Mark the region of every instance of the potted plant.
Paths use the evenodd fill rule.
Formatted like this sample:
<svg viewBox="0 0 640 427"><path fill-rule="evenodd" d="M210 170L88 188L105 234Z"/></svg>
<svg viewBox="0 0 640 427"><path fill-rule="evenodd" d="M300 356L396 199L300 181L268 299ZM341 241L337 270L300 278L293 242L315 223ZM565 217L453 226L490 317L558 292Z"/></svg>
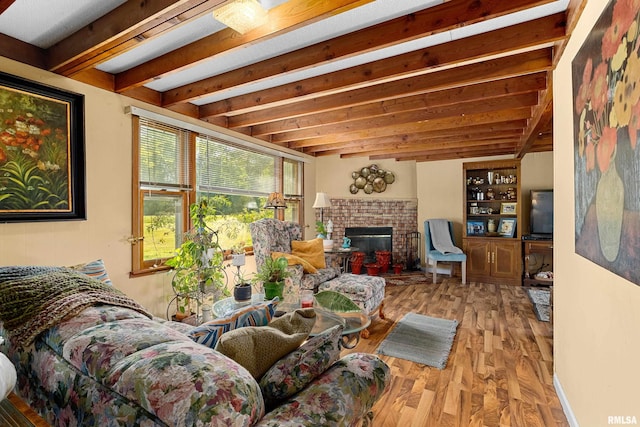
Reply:
<svg viewBox="0 0 640 427"><path fill-rule="evenodd" d="M323 246L324 250L331 250L333 246L333 241L327 237L329 236L327 229L322 221L316 221L316 225L317 237L323 239Z"/></svg>
<svg viewBox="0 0 640 427"><path fill-rule="evenodd" d="M327 233L326 228L323 222L321 221L316 221L316 232L318 233L317 236L319 238L326 239L327 237Z"/></svg>
<svg viewBox="0 0 640 427"><path fill-rule="evenodd" d="M246 261L245 246L244 242L241 242L231 247L231 255L232 265L238 267L244 266Z"/></svg>
<svg viewBox="0 0 640 427"><path fill-rule="evenodd" d="M234 283L233 294L234 300L238 303L245 303L251 301L252 290L251 286L252 286L251 280L247 279L241 270L241 265L245 265L244 262L240 265L236 265L233 261L231 265L237 269L234 273Z"/></svg>
<svg viewBox="0 0 640 427"><path fill-rule="evenodd" d="M288 269L288 260L284 257L279 257L275 259L271 257L267 257L263 265L258 270L254 278L254 282L260 282L263 284L265 295L265 299L269 300L277 296L282 300L283 299L284 281L285 278L290 277L291 274Z"/></svg>
<svg viewBox="0 0 640 427"><path fill-rule="evenodd" d="M205 294L213 295L214 301L229 294L226 288L226 277L223 267L223 253L218 243L217 234L206 225L205 216L211 212L207 200L203 199L199 203L195 203L190 206L190 210L193 226L185 235L184 241L176 251L176 256L166 261L167 265L172 267L175 273L171 283L176 295L176 318L179 320L192 314L192 305L194 301L199 304Z"/></svg>

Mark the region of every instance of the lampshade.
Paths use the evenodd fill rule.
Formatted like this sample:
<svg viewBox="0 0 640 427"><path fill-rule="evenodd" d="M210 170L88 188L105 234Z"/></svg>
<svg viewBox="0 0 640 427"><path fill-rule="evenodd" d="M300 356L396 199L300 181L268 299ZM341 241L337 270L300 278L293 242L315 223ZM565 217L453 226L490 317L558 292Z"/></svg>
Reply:
<svg viewBox="0 0 640 427"><path fill-rule="evenodd" d="M331 203L330 198L328 194L323 192L319 192L316 194L316 198L314 203L313 208L327 208L331 207Z"/></svg>
<svg viewBox="0 0 640 427"><path fill-rule="evenodd" d="M217 20L241 34L243 34L263 24L266 22L266 12L257 0L235 0L213 11L213 17Z"/></svg>
<svg viewBox="0 0 640 427"><path fill-rule="evenodd" d="M287 208L284 198L282 194L277 192L269 193L268 199L264 207L266 209L283 209Z"/></svg>

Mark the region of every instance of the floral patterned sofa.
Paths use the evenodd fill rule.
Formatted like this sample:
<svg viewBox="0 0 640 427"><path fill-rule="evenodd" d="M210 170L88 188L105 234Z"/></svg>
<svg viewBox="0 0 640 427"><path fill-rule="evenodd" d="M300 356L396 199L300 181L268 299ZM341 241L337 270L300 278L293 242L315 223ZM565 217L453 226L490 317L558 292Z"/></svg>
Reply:
<svg viewBox="0 0 640 427"><path fill-rule="evenodd" d="M188 337L190 326L154 319L141 307L111 286L65 268L37 267L32 268L0 267L0 319L5 323L0 331L7 339L1 349L15 365L19 377L15 391L51 425L114 426L190 426L202 425L265 426L368 425L371 420L371 408L390 383L389 367L376 356L363 353L346 355L321 372L302 389L280 401L265 402L264 391L282 386L286 381L276 375L277 384L261 384L244 368L233 360L206 346L197 343ZM46 287L50 283L71 282L72 291ZM324 359L325 347L315 348L315 358ZM294 363L283 371L311 368Z"/></svg>
<svg viewBox="0 0 640 427"><path fill-rule="evenodd" d="M315 274L304 273L302 265L292 265L292 278L286 280L284 296L285 301L296 297L300 289L310 289L315 292L328 290L338 292L348 297L360 307L366 315L373 317L377 312L380 318L384 318L385 279L381 277L346 273L342 274L339 268L319 268ZM256 266L260 268L266 258L270 256L272 252L292 253L292 241L300 241L302 237L301 227L298 223L268 218L264 218L250 224ZM365 329L362 334L366 337L368 333Z"/></svg>

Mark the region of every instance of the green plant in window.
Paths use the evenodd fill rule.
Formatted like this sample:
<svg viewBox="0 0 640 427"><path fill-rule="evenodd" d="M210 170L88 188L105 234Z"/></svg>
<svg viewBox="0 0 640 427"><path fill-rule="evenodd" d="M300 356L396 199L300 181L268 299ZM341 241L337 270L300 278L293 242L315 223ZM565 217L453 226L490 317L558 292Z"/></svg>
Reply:
<svg viewBox="0 0 640 427"><path fill-rule="evenodd" d="M190 210L193 226L185 235L184 241L176 252L176 256L166 261L167 265L173 268L175 272L172 282L172 286L176 294L177 314L187 316L191 314L190 307L193 301L200 302L202 297L206 294L214 295L212 299L216 300L229 295L226 285L226 276L223 264L224 257L222 249L218 243L217 233L207 226L205 217L213 213L214 209L209 206L207 199L203 199L199 202L191 205Z"/></svg>

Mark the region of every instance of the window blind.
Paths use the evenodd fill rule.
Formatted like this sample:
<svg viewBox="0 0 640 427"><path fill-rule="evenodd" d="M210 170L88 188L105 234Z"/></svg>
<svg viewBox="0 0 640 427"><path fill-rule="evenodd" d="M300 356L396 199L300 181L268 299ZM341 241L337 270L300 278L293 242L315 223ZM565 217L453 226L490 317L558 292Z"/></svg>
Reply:
<svg viewBox="0 0 640 427"><path fill-rule="evenodd" d="M276 191L276 179L279 175L279 159L272 155L249 150L245 147L240 147L212 137L199 135L196 139L196 171L197 191L207 193L239 194L261 196L266 196L270 193Z"/></svg>
<svg viewBox="0 0 640 427"><path fill-rule="evenodd" d="M139 175L141 188L146 189L181 190L187 190L191 188L189 181L189 132L182 129L140 117L139 144Z"/></svg>

